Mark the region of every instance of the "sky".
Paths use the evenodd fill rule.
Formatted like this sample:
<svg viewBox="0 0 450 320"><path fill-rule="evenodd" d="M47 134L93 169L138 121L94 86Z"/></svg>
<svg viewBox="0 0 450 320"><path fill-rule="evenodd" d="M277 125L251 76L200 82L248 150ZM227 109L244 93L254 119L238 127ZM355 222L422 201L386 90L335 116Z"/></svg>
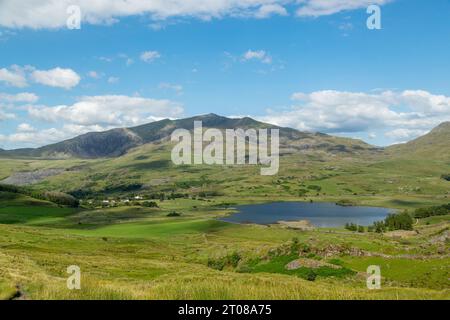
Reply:
<svg viewBox="0 0 450 320"><path fill-rule="evenodd" d="M170 1L156 0L0 0L0 148L7 149L42 146L92 131L101 131L117 127L130 127L166 118L174 119L209 113L235 117L250 116L259 120L304 131L320 132L361 139L373 145L384 146L408 141L426 133L439 124L450 119L450 0L174 0ZM368 29L367 22L374 12L367 13L368 5L377 5L380 10L381 29ZM76 28L78 9L80 14L80 29Z"/></svg>

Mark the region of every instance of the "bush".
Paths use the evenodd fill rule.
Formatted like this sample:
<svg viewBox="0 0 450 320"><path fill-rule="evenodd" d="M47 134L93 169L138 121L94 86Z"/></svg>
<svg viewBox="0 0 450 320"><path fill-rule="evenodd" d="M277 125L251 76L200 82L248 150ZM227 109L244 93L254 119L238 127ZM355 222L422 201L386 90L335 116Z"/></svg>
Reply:
<svg viewBox="0 0 450 320"><path fill-rule="evenodd" d="M306 276L306 280L311 281L315 281L317 277L317 275L313 270L309 270Z"/></svg>
<svg viewBox="0 0 450 320"><path fill-rule="evenodd" d="M215 259L209 258L207 263L209 267L220 271L224 269L226 265L227 266L232 266L230 267L236 268L241 260L241 256L237 252L233 252L233 253L221 258Z"/></svg>
<svg viewBox="0 0 450 320"><path fill-rule="evenodd" d="M352 200L344 199L343 199L336 202L336 205L341 206L347 207L352 206L356 205L355 204Z"/></svg>
<svg viewBox="0 0 450 320"><path fill-rule="evenodd" d="M358 226L356 224L352 223L346 223L345 228L346 229L350 231L356 232L358 230Z"/></svg>
<svg viewBox="0 0 450 320"><path fill-rule="evenodd" d="M221 259L208 259L207 266L213 269L215 269L221 271L223 270L225 266L225 262Z"/></svg>
<svg viewBox="0 0 450 320"><path fill-rule="evenodd" d="M226 258L226 262L227 264L232 266L232 267L236 268L239 263L239 262L241 259L240 255L236 252L231 253L233 254L227 256Z"/></svg>
<svg viewBox="0 0 450 320"><path fill-rule="evenodd" d="M174 211L175 212L172 212L168 214L167 213L167 217L180 217L181 215L181 214Z"/></svg>
<svg viewBox="0 0 450 320"><path fill-rule="evenodd" d="M322 189L322 187L317 185L309 185L307 188L311 190L316 190L314 191L320 192Z"/></svg>
<svg viewBox="0 0 450 320"><path fill-rule="evenodd" d="M147 201L143 202L142 206L150 208L157 208L159 207L157 203L153 201Z"/></svg>

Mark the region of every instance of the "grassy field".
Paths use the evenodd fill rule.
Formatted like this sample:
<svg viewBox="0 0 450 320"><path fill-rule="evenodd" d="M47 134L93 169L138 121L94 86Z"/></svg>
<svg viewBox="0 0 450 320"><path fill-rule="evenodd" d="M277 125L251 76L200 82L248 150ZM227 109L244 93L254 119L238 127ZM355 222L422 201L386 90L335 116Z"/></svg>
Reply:
<svg viewBox="0 0 450 320"><path fill-rule="evenodd" d="M204 201L182 200L159 202L160 209L125 207L89 211L60 208L40 201L40 206L29 207L21 204L32 200L23 196L12 205L3 205L0 211L0 297L7 298L17 295L30 299L431 299L449 299L448 283L450 259L436 256L442 246L430 244L425 230L448 229L448 220L420 226L422 235L410 240L393 239L380 235L351 233L340 229L320 230L304 232L285 229L278 226L237 225L220 222L213 219L224 214L224 210L205 205ZM339 269L324 267L287 271L283 266L298 257L290 250L294 237L302 248L307 248L306 259L327 263L334 260L338 261ZM372 291L365 289L365 269L372 264L381 265L383 272L383 286L381 290ZM66 288L66 268L70 265L79 265L82 271L82 291L71 291ZM347 247L387 256L381 257L356 256L346 253ZM182 217L166 217L173 210L184 210ZM316 274L314 281L307 280L311 270ZM330 246L337 252L329 257Z"/></svg>
<svg viewBox="0 0 450 320"><path fill-rule="evenodd" d="M368 159L316 154L286 155L282 157L279 175L272 177L259 176L259 167L237 166L173 166L170 160L170 145L141 146L121 158L93 160L0 160L0 175L5 178L17 172L52 169L62 169L62 173L49 177L31 186L36 191L56 190L76 194L83 200L83 209L61 208L54 204L18 194L0 192L0 298L51 299L449 299L450 258L448 240L443 239L450 226L450 216L431 217L417 221L415 234L406 238L372 233L354 233L341 228L296 231L279 226L238 225L221 222L216 218L232 213L232 205L278 201L348 201L354 204L412 210L418 208L449 203L450 191L449 182L440 177L448 172L450 163L444 159L394 158L379 155ZM165 194L164 202L156 196L159 208L149 208L133 203L112 208L87 205L91 201L132 199L136 195L149 196ZM79 265L82 273L82 290L69 291L66 286L66 268L71 265ZM382 290L366 289L366 270L369 265L380 265L382 272ZM299 258L307 265L292 271L286 270L285 265ZM171 199L170 194L183 194L182 198ZM175 211L181 216L168 217Z"/></svg>

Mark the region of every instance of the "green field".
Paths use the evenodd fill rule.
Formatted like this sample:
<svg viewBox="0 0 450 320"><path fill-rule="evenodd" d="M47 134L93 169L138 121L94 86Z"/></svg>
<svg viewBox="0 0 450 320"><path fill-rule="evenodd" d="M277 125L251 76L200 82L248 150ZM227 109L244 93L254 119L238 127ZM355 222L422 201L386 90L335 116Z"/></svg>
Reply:
<svg viewBox="0 0 450 320"><path fill-rule="evenodd" d="M391 239L381 235L350 233L339 229L304 232L286 229L276 226L237 225L220 222L213 218L224 214L224 210L205 205L204 201L182 200L159 202L160 209L133 207L107 208L92 211L61 208L41 202L39 206L21 206L20 201L26 203L33 200L23 196L12 205L3 205L0 209L0 276L0 296L7 299L20 293L22 297L30 299L414 299L449 299L448 282L450 258L436 257L441 246L428 244L428 232L448 228L448 219L419 227L422 235L406 242L400 239ZM343 266L335 269L329 267L305 268L288 272L283 266L298 257L289 250L295 237L301 247L308 247L307 259L324 262L336 260ZM370 291L365 288L365 269L372 264L381 265L383 272L383 286L381 290ZM66 288L66 268L70 265L79 265L82 271L82 290L72 292ZM389 258L353 256L345 253L345 248L355 248L377 254L389 255ZM339 247L343 251L332 256L323 256L329 246ZM174 209L184 212L181 217L166 217ZM316 275L313 282L308 277L312 271ZM415 255L405 259L406 254Z"/></svg>

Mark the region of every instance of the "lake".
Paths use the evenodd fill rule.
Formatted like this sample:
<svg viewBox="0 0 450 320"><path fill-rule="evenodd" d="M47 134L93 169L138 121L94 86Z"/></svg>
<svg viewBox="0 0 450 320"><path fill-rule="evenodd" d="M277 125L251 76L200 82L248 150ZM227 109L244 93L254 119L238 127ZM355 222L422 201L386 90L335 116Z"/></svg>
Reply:
<svg viewBox="0 0 450 320"><path fill-rule="evenodd" d="M343 226L347 223L353 223L364 226L372 225L376 221L384 220L387 215L393 212L392 209L377 207L349 206L339 206L334 203L323 203L317 202L313 203L307 202L276 202L272 203L249 205L244 205L235 207L238 212L226 217L219 219L222 221L237 223L273 224L279 221L290 221L307 220L317 227L338 227Z"/></svg>

